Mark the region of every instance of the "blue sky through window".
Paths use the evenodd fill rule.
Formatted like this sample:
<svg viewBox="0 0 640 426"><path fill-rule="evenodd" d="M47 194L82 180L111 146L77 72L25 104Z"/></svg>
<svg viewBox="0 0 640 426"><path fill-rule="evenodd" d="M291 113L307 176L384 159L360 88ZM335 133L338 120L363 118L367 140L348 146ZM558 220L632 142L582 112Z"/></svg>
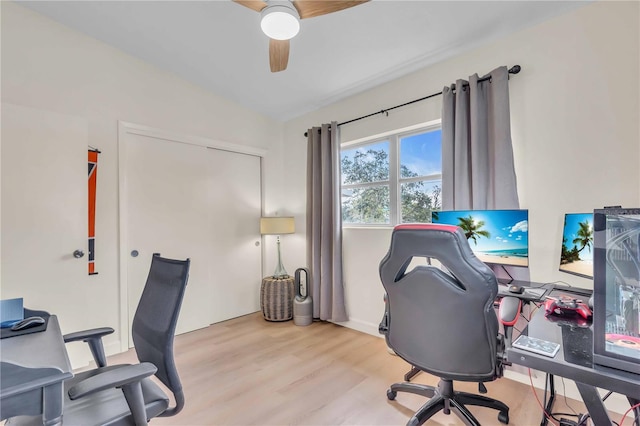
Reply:
<svg viewBox="0 0 640 426"><path fill-rule="evenodd" d="M430 222L431 210L440 210L441 178L441 130L432 126L421 129L401 130L396 133L371 138L371 142L363 140L358 141L358 145L344 146L341 150L341 175L343 219L344 223L369 224L388 224L392 221Z"/></svg>
<svg viewBox="0 0 640 426"><path fill-rule="evenodd" d="M437 130L401 138L400 143L400 164L407 167L410 171L415 173L419 176L426 176L436 174L441 174L442 170L441 137L441 129Z"/></svg>

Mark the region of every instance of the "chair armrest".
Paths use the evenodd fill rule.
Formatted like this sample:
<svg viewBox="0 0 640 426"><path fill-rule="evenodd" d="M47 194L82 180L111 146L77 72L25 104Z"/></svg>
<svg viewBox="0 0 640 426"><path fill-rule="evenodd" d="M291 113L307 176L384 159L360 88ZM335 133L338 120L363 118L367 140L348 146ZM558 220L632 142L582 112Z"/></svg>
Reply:
<svg viewBox="0 0 640 426"><path fill-rule="evenodd" d="M389 317L387 301L387 294L385 293L384 297L385 309L382 320L381 321L379 325L378 330L379 334L386 335L388 334L389 324Z"/></svg>
<svg viewBox="0 0 640 426"><path fill-rule="evenodd" d="M517 322L522 309L522 302L519 298L511 296L501 298L498 317L504 328L505 342L506 346L511 348L513 328Z"/></svg>
<svg viewBox="0 0 640 426"><path fill-rule="evenodd" d="M106 357L102 341L103 336L113 333L115 329L108 327L103 327L101 328L97 328L66 334L63 337L65 343L68 343L78 341L82 341L88 343L90 349L94 359L98 367L106 367Z"/></svg>
<svg viewBox="0 0 640 426"><path fill-rule="evenodd" d="M141 380L156 373L157 367L151 363L142 363L133 365L127 365L105 371L81 381L77 384L69 389L68 394L71 400L74 400L106 389L121 388L136 426L146 426L148 422L147 416L141 384Z"/></svg>
<svg viewBox="0 0 640 426"><path fill-rule="evenodd" d="M113 333L115 329L108 327L101 327L103 328L98 328L80 331L72 333L66 334L63 337L65 343L77 341L86 341L90 339L100 338L106 335Z"/></svg>
<svg viewBox="0 0 640 426"><path fill-rule="evenodd" d="M388 334L389 328L389 316L387 311L386 310L381 321L379 325L378 330L379 334L386 335Z"/></svg>
<svg viewBox="0 0 640 426"><path fill-rule="evenodd" d="M499 316L500 322L504 325L510 326L514 326L518 319L520 313L522 309L522 301L518 298L511 296L506 296L501 299L499 310Z"/></svg>
<svg viewBox="0 0 640 426"><path fill-rule="evenodd" d="M68 392L71 401L106 389L119 388L131 383L137 382L156 373L157 369L152 363L141 363L132 365L124 365L120 367L107 370L83 380L69 389Z"/></svg>

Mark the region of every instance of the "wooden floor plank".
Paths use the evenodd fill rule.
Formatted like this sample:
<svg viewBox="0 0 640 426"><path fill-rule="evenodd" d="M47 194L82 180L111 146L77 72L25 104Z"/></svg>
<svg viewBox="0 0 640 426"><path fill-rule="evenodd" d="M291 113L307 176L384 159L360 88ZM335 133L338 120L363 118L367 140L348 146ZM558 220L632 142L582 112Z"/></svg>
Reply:
<svg viewBox="0 0 640 426"><path fill-rule="evenodd" d="M178 336L175 340L175 355L186 398L186 406L179 416L152 420L153 425L317 425L403 425L427 399L416 395L399 393L395 401L388 401L385 392L391 383L401 381L409 366L400 358L390 354L383 339L329 323L316 322L306 327L297 327L291 322L266 322L260 312L213 325L207 328ZM500 399L510 407L510 425L539 425L541 412L529 386L503 378L487 384L488 396ZM490 409L471 407L473 413L483 425L498 425L497 412ZM565 412L585 412L584 404L568 398L570 408L565 406L565 399L560 396L554 409ZM438 413L427 425L459 425L464 424L455 416ZM135 362L134 351L109 357L109 363ZM421 372L413 382L437 385L438 378ZM477 384L456 382L455 389L477 393Z"/></svg>

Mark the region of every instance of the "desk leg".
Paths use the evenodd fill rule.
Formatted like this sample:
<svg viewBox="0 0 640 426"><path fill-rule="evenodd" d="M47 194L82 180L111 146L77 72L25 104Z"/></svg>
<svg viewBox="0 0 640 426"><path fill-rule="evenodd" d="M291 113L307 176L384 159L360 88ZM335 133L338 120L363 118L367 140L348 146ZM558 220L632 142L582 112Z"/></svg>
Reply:
<svg viewBox="0 0 640 426"><path fill-rule="evenodd" d="M555 399L556 394L555 389L555 385L554 376L551 374L546 374L545 380L548 384L549 388L549 398L546 403L545 408L546 413L543 413L542 418L540 425L545 426L548 424L548 420L547 415L552 413L553 406ZM546 400L546 392L544 396Z"/></svg>
<svg viewBox="0 0 640 426"><path fill-rule="evenodd" d="M584 384L579 382L575 382L578 389L589 414L592 420L595 425L608 425L613 424L610 419L599 394L597 390L594 386Z"/></svg>
<svg viewBox="0 0 640 426"><path fill-rule="evenodd" d="M63 382L58 383L47 386L43 389L43 413L42 418L44 426L53 426L62 425L63 404L64 398L64 386Z"/></svg>

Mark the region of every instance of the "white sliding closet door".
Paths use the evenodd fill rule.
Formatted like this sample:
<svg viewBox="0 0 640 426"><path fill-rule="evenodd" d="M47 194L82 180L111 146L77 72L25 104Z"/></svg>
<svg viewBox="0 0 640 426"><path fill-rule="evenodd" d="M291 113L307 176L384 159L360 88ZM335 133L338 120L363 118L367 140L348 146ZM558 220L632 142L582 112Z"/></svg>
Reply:
<svg viewBox="0 0 640 426"><path fill-rule="evenodd" d="M208 181L207 148L139 135L128 135L126 150L127 182L126 217L128 233L127 264L128 304L128 327L129 331L147 277L153 253L159 253L164 257L179 259L191 258L189 279L176 332L181 333L208 326L211 294L208 263L212 252L210 241L210 225L204 199L208 191Z"/></svg>
<svg viewBox="0 0 640 426"><path fill-rule="evenodd" d="M261 160L258 156L205 147L202 143L185 143L178 138L162 135L160 131L140 132L124 132L120 134L123 148L121 182L123 205L121 212L123 261L127 270L122 275L126 281L128 325L129 330L147 276L152 254L157 252L166 257L191 260L190 275L177 329L179 334L259 310L259 292L261 276L261 254L259 228L261 208Z"/></svg>
<svg viewBox="0 0 640 426"><path fill-rule="evenodd" d="M213 256L211 260L211 278L214 291L213 307L210 320L213 323L259 311L259 292L261 276L259 221L261 210L260 157L213 149L209 149L209 161L212 181L209 186L211 190L211 239L213 243Z"/></svg>

